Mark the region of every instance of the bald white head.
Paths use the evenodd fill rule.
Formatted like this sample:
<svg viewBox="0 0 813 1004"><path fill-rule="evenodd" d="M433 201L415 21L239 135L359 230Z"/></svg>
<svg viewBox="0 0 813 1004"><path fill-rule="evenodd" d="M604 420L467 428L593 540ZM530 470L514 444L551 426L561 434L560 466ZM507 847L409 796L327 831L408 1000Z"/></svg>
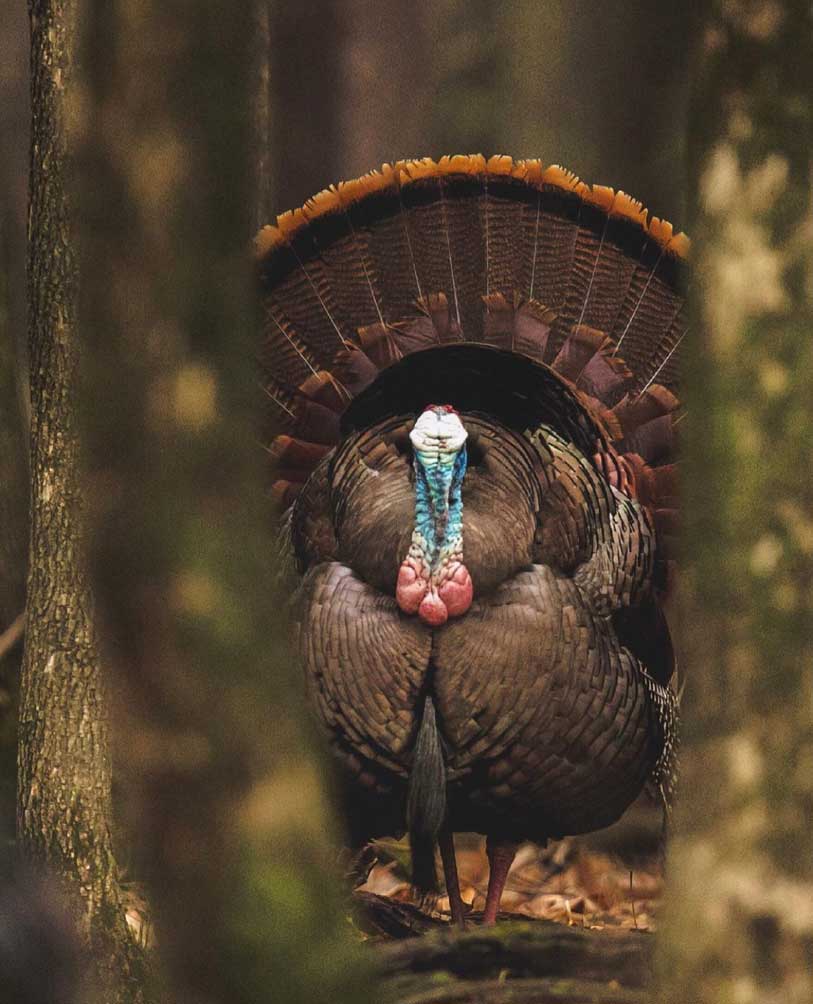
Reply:
<svg viewBox="0 0 813 1004"><path fill-rule="evenodd" d="M410 433L410 439L415 450L428 462L447 461L458 453L467 439L467 433L457 413L449 406L431 405L422 412Z"/></svg>

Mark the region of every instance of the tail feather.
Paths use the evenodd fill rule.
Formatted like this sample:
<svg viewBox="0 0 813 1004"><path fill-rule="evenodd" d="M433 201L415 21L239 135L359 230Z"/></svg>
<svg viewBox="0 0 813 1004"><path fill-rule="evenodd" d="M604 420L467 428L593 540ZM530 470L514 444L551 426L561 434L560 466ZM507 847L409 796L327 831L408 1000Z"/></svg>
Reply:
<svg viewBox="0 0 813 1004"><path fill-rule="evenodd" d="M497 295L512 301L515 291L521 288L517 267L521 258L522 218L523 207L520 202L507 196L505 189L511 182L510 174L501 175L497 173L502 162L508 172L514 166L509 158L490 158L489 167L495 174L485 176L483 201L483 232L485 248L485 297Z"/></svg>
<svg viewBox="0 0 813 1004"><path fill-rule="evenodd" d="M405 166L401 181L401 193L412 256L423 298L443 290L451 304L453 317L457 322L457 314L454 309L456 284L443 196L442 178L424 169L424 162L412 163Z"/></svg>
<svg viewBox="0 0 813 1004"><path fill-rule="evenodd" d="M611 332L629 288L636 263L648 238L642 219L643 213L639 204L620 193L605 203L607 216L598 245L595 249L590 282L581 305L580 323L607 332Z"/></svg>
<svg viewBox="0 0 813 1004"><path fill-rule="evenodd" d="M443 180L443 209L449 244L449 252L454 271L454 292L458 300L454 305L455 316L459 312L461 330L467 339L482 341L483 321L483 307L482 298L487 292L487 267L486 254L488 247L487 232L485 228L485 192L482 178L468 174L447 175Z"/></svg>
<svg viewBox="0 0 813 1004"><path fill-rule="evenodd" d="M357 232L350 217L345 211L337 194L334 207L328 214L315 216L311 225L329 287L328 297L335 303L335 313L341 318L343 331L353 335L358 327L379 323L383 320L380 309L380 297L374 285L374 273L369 264L369 253L364 235Z"/></svg>
<svg viewBox="0 0 813 1004"><path fill-rule="evenodd" d="M575 251L583 192L588 188L573 175L559 167L545 169L537 162L529 162L526 178L539 189L539 198L528 222L533 238L528 298L537 300L559 313L565 302Z"/></svg>
<svg viewBox="0 0 813 1004"><path fill-rule="evenodd" d="M611 190L597 186L580 200L574 239L571 266L568 272L562 302L558 310L557 322L554 328L553 345L557 352L575 324L581 324L591 301L595 302L601 286L596 281L599 263L602 259L610 220L609 212L611 208L614 194Z"/></svg>
<svg viewBox="0 0 813 1004"><path fill-rule="evenodd" d="M412 315L416 301L423 295L407 216L398 179L398 168L384 165L378 177L382 180L374 191L359 201L350 209L356 228L364 231L376 272L377 288L381 290L382 310L387 324L394 324Z"/></svg>
<svg viewBox="0 0 813 1004"><path fill-rule="evenodd" d="M256 246L266 314L260 360L268 403L269 442L279 434L320 445L335 443L341 434L340 413L386 371L425 349L443 346L456 353L455 342L478 342L552 368L566 380L575 406L598 417L618 454L637 453L647 462L671 463L671 430L679 412L619 434L611 410L663 389L676 390L686 324L683 283L689 241L624 193L585 184L563 168L498 156L486 160L480 155L400 162L318 194L301 209L282 216L258 235ZM287 500L307 478L314 460L308 454L299 467L288 467L274 494ZM498 389L510 408L519 401L519 387Z"/></svg>
<svg viewBox="0 0 813 1004"><path fill-rule="evenodd" d="M409 783L407 803L407 820L410 839L413 884L422 892L438 892L438 882L435 864L435 850L438 834L446 816L446 772L441 739L438 731L435 705L431 695L426 695L414 750Z"/></svg>
<svg viewBox="0 0 813 1004"><path fill-rule="evenodd" d="M634 272L626 297L611 332L616 349L644 384L654 372L649 364L653 354L668 340L668 334L676 328L675 321L683 313L684 299L682 288L682 276L686 239L684 235L673 236L671 226L650 228L649 238ZM667 374L661 374L663 383L667 383Z"/></svg>

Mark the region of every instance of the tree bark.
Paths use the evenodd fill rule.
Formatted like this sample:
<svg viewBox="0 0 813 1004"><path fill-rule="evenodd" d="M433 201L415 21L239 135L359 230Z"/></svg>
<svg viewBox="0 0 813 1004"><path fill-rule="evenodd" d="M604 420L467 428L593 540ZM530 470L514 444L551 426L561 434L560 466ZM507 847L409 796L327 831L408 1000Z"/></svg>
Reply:
<svg viewBox="0 0 813 1004"><path fill-rule="evenodd" d="M810 477L813 383L813 220L811 200L813 33L810 4L794 0L730 0L709 5L693 101L691 187L696 284L692 363L685 377L688 412L685 424L686 569L682 574L683 663L686 677L683 776L669 871L671 885L663 957L665 998L674 1002L806 1002L813 999L810 947L813 936L813 730L810 723L813 698L813 482Z"/></svg>
<svg viewBox="0 0 813 1004"><path fill-rule="evenodd" d="M77 322L78 273L67 181L68 102L73 89L77 6L73 0L32 0L30 5L32 56L32 139L29 249L28 253L32 424L31 431L31 535L28 590L28 622L21 683L19 722L18 836L24 856L57 872L72 894L80 927L109 1000L126 1000L137 963L120 898L111 838L111 774L106 686L95 644L91 597L84 569L83 511L76 410L79 353Z"/></svg>
<svg viewBox="0 0 813 1004"><path fill-rule="evenodd" d="M28 485L24 431L18 393L20 370L14 329L19 320L14 305L10 282L18 275L12 252L15 243L9 238L8 228L15 229L12 222L13 212L0 191L0 841L7 842L14 839L15 816L17 696L22 647L19 642L23 635L28 539Z"/></svg>
<svg viewBox="0 0 813 1004"><path fill-rule="evenodd" d="M18 249L13 209L0 194L0 630L8 626L24 608L28 542L27 497L27 455L20 384L26 368L17 351L19 341L16 328L20 321L11 284L19 278L15 253Z"/></svg>
<svg viewBox="0 0 813 1004"><path fill-rule="evenodd" d="M252 309L250 245L256 201L252 188L252 5L88 0L87 85L82 135L85 324L88 338L87 436L95 533L92 564L121 713L118 723L129 824L139 874L145 878L167 984L176 1000L197 1004L240 1001L337 1002L366 999L335 884L336 866L320 773L296 671L285 644L284 599L275 592L275 516L265 495L267 457L259 440L261 400L255 366L259 340ZM290 57L273 35L272 67Z"/></svg>
<svg viewBox="0 0 813 1004"><path fill-rule="evenodd" d="M629 988L645 988L651 980L652 937L629 931L589 931L545 920L531 921L527 919L504 924L495 929L471 929L462 933L446 926L420 938L409 938L381 947L377 956L386 972L409 971L413 973L447 971L460 978L476 979L497 978L501 969L509 970L513 977L576 977L597 982L606 982L612 979Z"/></svg>

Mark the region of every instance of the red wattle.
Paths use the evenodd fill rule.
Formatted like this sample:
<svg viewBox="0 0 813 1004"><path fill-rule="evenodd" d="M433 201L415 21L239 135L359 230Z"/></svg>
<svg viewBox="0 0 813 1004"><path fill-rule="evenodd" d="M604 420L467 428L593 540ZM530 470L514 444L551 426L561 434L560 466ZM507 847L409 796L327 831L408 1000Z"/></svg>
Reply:
<svg viewBox="0 0 813 1004"><path fill-rule="evenodd" d="M448 616L453 617L462 615L469 609L473 596L473 585L471 577L465 565L458 563L455 567L450 577L446 578L438 590L439 597L447 608Z"/></svg>
<svg viewBox="0 0 813 1004"><path fill-rule="evenodd" d="M433 628L439 627L445 623L448 618L448 611L446 605L435 590L431 589L426 595L420 605L418 611L419 616L424 623Z"/></svg>
<svg viewBox="0 0 813 1004"><path fill-rule="evenodd" d="M399 570L396 587L396 600L400 609L406 614L414 614L418 611L429 587L427 579L421 576L414 565L405 560L401 565Z"/></svg>

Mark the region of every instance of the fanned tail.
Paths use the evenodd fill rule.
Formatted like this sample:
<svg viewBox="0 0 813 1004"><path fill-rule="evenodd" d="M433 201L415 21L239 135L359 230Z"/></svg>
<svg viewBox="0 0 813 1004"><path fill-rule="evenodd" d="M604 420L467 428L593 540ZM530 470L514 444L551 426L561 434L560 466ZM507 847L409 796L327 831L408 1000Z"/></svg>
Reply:
<svg viewBox="0 0 813 1004"><path fill-rule="evenodd" d="M290 504L319 460L340 437L349 406L386 370L427 349L475 342L546 366L566 390L542 383L556 397L567 394L594 424L593 458L616 487L636 495L650 508L665 552L675 531L675 423L680 414L677 392L681 347L687 328L683 301L688 240L623 192L586 184L560 166L478 155L400 162L326 190L258 234L256 246L265 307L264 338L261 360L269 416L269 448L277 464L273 491L283 504Z"/></svg>

